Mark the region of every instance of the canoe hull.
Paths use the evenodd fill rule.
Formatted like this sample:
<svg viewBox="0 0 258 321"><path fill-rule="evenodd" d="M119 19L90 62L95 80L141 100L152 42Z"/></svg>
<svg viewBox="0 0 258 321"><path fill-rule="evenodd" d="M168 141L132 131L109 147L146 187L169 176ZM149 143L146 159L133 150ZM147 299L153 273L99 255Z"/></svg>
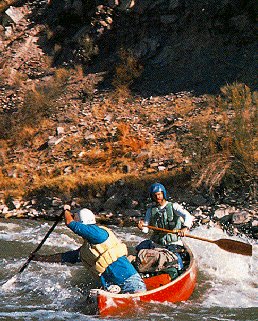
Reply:
<svg viewBox="0 0 258 321"><path fill-rule="evenodd" d="M133 311L137 307L142 306L142 303L147 302L169 302L174 303L184 301L190 298L195 288L197 276L197 269L196 264L191 253L190 252L191 259L190 264L187 270L174 280L169 282L168 278L160 287L158 276L147 279L144 279L148 290L145 292L130 294L115 294L102 290L98 290L97 299L99 314L104 317L108 316L125 314L126 315ZM157 286L156 288L154 287L155 281L155 277Z"/></svg>

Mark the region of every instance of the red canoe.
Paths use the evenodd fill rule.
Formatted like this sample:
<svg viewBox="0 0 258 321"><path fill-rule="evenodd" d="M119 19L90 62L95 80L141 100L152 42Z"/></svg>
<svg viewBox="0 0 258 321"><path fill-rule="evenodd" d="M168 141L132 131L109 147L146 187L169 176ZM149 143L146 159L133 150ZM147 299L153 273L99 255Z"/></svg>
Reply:
<svg viewBox="0 0 258 321"><path fill-rule="evenodd" d="M192 253L188 247L187 249L189 256L189 265L185 271L178 277L172 281L169 274L162 274L144 279L147 287L147 291L133 294L116 294L101 290L97 290L97 301L99 314L103 317L108 316L126 314L133 311L145 302L169 302L173 303L187 300L192 294L195 287L197 275L197 267Z"/></svg>

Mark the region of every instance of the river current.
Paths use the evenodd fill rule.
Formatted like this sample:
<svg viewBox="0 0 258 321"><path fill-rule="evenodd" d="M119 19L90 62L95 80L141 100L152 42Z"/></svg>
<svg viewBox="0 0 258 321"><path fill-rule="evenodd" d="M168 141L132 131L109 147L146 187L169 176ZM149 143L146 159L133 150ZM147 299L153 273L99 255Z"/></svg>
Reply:
<svg viewBox="0 0 258 321"><path fill-rule="evenodd" d="M41 262L31 262L22 273L16 274L26 261L30 253L34 250L44 237L53 223L42 221L20 220L8 220L0 219L0 320L11 321L15 320L38 321L54 320L59 321L67 320L76 321L111 320L110 318L101 318L85 303L89 290L98 286L96 282L82 265L65 265ZM235 240L252 243L253 247L253 257L244 256L223 251L217 245L189 238L185 238L186 243L190 246L196 259L198 268L198 281L194 293L188 301L175 304L148 303L143 310L133 311L131 316L112 318L112 320L137 320L141 321L154 320L184 321L195 320L219 321L232 320L246 321L258 320L257 279L257 259L258 247L255 241L246 238L234 237ZM40 250L40 254L51 254L78 248L81 242L80 238L73 234L64 224L60 223L51 234ZM116 235L128 244L129 248L134 246L144 239L140 231L136 228L121 228L110 226ZM230 238L217 227L208 228L203 226L192 230L191 234L211 239Z"/></svg>

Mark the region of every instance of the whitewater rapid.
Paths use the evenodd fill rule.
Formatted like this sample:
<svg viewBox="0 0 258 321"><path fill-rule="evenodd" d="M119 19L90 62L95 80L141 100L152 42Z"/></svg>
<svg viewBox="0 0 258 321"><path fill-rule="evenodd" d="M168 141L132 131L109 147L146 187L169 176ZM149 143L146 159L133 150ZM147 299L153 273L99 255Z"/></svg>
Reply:
<svg viewBox="0 0 258 321"><path fill-rule="evenodd" d="M15 312L16 320L32 320L23 316L27 313L32 314L35 319L40 315L39 320L78 320L92 320L96 317L83 313L81 307L89 290L99 285L81 265L71 265L51 264L43 262L31 262L29 266L9 288L2 290L1 285L15 276L30 254L38 245L52 225L52 222L43 222L24 220L2 221L0 224L0 244L1 248L0 263L0 294L3 299L0 305L0 320L6 320ZM174 320L189 320L189 311L199 316L204 315L203 320L209 319L217 310L222 311L222 316L217 320L231 320L229 316L234 310L235 318L244 311L248 315L255 315L258 306L257 299L257 245L255 241L244 237L230 237L232 239L253 244L253 253L252 257L226 252L214 244L188 238L184 240L192 250L198 265L198 282L192 298L188 301L179 305L182 314L179 319L175 318L173 305L155 307L146 320L153 320L164 315ZM55 229L40 250L40 254L51 254L78 248L81 244L81 239L72 233L62 222ZM116 235L132 248L147 237L136 228L110 226ZM215 240L223 238L230 238L221 229L215 226L210 228L201 226L191 231L191 234ZM238 320L249 320L240 316Z"/></svg>

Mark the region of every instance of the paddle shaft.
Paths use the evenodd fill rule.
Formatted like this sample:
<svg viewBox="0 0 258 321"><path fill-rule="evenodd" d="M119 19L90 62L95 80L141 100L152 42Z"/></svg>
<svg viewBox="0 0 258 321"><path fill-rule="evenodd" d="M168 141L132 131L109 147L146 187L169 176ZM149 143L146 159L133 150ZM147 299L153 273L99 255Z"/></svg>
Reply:
<svg viewBox="0 0 258 321"><path fill-rule="evenodd" d="M167 233L177 234L179 230L175 229L174 230L164 229L166 228L161 228L153 226L147 226L149 229L161 231ZM186 233L185 234L184 236L187 237L200 240L212 243L215 243L216 241L200 237Z"/></svg>
<svg viewBox="0 0 258 321"><path fill-rule="evenodd" d="M184 236L187 237L207 242L215 244L221 248L222 249L229 252L248 256L252 256L252 245L238 241L227 239L212 240L205 238L185 233ZM168 233L177 234L179 230L170 230L153 226L146 226L150 229L160 231L166 233Z"/></svg>
<svg viewBox="0 0 258 321"><path fill-rule="evenodd" d="M27 260L24 264L20 269L18 272L18 273L22 273L27 266L28 266L30 262L33 258L34 254L40 249L52 232L55 228L56 226L63 216L63 211L57 218L53 225L52 226L46 234L45 236L37 247L30 255Z"/></svg>

